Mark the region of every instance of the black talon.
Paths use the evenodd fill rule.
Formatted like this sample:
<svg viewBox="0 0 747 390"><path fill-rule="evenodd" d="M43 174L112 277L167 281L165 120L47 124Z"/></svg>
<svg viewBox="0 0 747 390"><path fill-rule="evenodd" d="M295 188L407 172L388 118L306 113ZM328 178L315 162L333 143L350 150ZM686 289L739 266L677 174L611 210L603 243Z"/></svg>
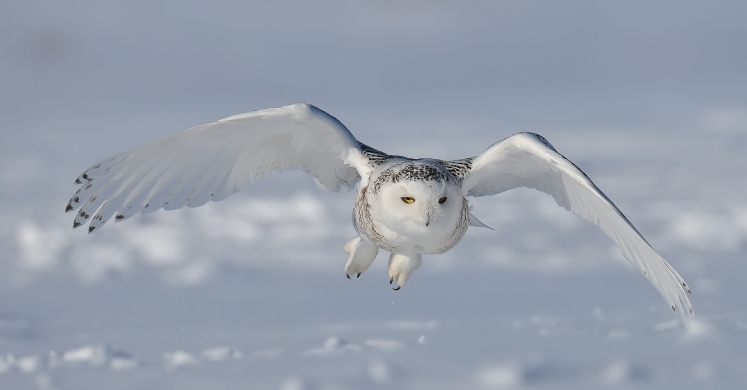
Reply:
<svg viewBox="0 0 747 390"><path fill-rule="evenodd" d="M346 274L346 277L349 279L351 279L350 275Z"/></svg>
<svg viewBox="0 0 747 390"><path fill-rule="evenodd" d="M391 285L393 282L393 278L390 278L390 280L389 284Z"/></svg>
<svg viewBox="0 0 747 390"><path fill-rule="evenodd" d="M395 291L396 291L400 290L401 286L399 286L395 288L392 289Z"/></svg>
<svg viewBox="0 0 747 390"><path fill-rule="evenodd" d="M357 278L359 278L361 274L361 272L358 272L357 274Z"/></svg>

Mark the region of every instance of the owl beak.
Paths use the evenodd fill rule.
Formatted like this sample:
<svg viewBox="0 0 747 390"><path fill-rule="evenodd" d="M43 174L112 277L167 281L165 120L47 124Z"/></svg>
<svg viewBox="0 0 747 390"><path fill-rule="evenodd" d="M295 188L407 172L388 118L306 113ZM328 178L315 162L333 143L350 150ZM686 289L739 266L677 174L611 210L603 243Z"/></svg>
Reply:
<svg viewBox="0 0 747 390"><path fill-rule="evenodd" d="M429 211L426 215L425 226L428 227L432 219L432 213L430 212Z"/></svg>

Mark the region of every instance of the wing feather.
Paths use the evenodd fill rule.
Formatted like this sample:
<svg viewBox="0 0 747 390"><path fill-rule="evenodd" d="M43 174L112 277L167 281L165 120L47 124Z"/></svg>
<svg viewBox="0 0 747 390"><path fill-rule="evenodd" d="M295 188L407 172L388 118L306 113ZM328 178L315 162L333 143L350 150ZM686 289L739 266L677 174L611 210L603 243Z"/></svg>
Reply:
<svg viewBox="0 0 747 390"><path fill-rule="evenodd" d="M476 196L494 195L514 188L523 187L533 188L553 196L557 204L586 220L595 224L617 244L625 258L633 264L654 286L674 310L686 318L695 315L687 294L691 291L678 273L658 254L607 196L574 164L556 151L548 141L535 133L519 133L496 143L473 160L471 170L463 183L462 190L465 195Z"/></svg>
<svg viewBox="0 0 747 390"><path fill-rule="evenodd" d="M331 191L338 191L341 186L352 188L360 177L359 172L369 169L360 152L360 144L340 121L318 108L304 103L257 111L234 116L184 131L103 160L91 166L76 179L76 183L83 185L68 202L66 212L81 209L75 216L74 228L91 221L89 232L98 229L114 214L116 221L122 221L140 212L150 212L162 208L168 210L180 208L184 206L197 207L209 201L219 201L236 192L254 180L267 174L291 170L301 170L312 176L318 184Z"/></svg>

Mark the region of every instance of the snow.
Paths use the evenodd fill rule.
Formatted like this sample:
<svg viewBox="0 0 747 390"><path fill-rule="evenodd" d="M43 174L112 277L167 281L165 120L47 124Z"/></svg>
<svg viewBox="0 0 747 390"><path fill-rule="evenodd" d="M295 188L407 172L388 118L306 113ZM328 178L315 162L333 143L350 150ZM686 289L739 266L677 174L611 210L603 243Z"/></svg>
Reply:
<svg viewBox="0 0 747 390"><path fill-rule="evenodd" d="M186 366L199 364L199 360L187 352L179 350L174 350L176 351L165 353L164 356L164 364L167 370L174 370Z"/></svg>
<svg viewBox="0 0 747 390"><path fill-rule="evenodd" d="M545 389L649 388L664 389L743 388L747 385L747 293L745 256L747 249L747 119L744 4L731 2L639 4L500 2L386 2L260 3L225 1L219 6L168 2L153 4L77 2L39 6L26 2L0 3L0 255L0 389L316 389ZM234 114L306 100L334 114L364 142L391 153L446 158L474 156L499 139L519 131L537 131L584 170L690 284L697 320L684 327L646 280L631 269L609 239L591 225L562 210L547 195L524 189L473 201L475 216L496 230L472 229L455 249L441 256L427 256L402 291L391 291L384 252L359 279L345 279L342 245L354 235L349 216L355 193L322 191L304 174L291 173L265 178L226 200L197 208L140 215L90 234L72 227L72 217L63 211L77 175L95 161L177 131Z"/></svg>
<svg viewBox="0 0 747 390"><path fill-rule="evenodd" d="M204 350L200 355L203 359L211 361L221 361L229 359L239 359L243 358L243 352L229 347L218 347Z"/></svg>
<svg viewBox="0 0 747 390"><path fill-rule="evenodd" d="M520 368L515 365L510 363L495 365L481 369L476 376L477 386L488 389L509 389L519 387L522 382L522 374Z"/></svg>

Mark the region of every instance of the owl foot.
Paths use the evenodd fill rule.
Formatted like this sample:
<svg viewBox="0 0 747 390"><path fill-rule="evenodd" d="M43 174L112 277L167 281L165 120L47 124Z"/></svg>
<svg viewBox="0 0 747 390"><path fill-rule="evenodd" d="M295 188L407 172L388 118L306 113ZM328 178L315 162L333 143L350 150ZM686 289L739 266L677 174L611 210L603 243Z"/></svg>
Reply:
<svg viewBox="0 0 747 390"><path fill-rule="evenodd" d="M396 291L404 287L413 271L420 267L422 260L421 254L417 253L392 253L389 260L389 265L390 285L395 281L397 282L397 287L392 289Z"/></svg>
<svg viewBox="0 0 747 390"><path fill-rule="evenodd" d="M369 241L361 239L358 235L347 242L343 247L345 253L349 255L345 268L345 273L347 278L350 279L352 274L356 274L358 277L367 270L375 258L378 252L379 247Z"/></svg>

